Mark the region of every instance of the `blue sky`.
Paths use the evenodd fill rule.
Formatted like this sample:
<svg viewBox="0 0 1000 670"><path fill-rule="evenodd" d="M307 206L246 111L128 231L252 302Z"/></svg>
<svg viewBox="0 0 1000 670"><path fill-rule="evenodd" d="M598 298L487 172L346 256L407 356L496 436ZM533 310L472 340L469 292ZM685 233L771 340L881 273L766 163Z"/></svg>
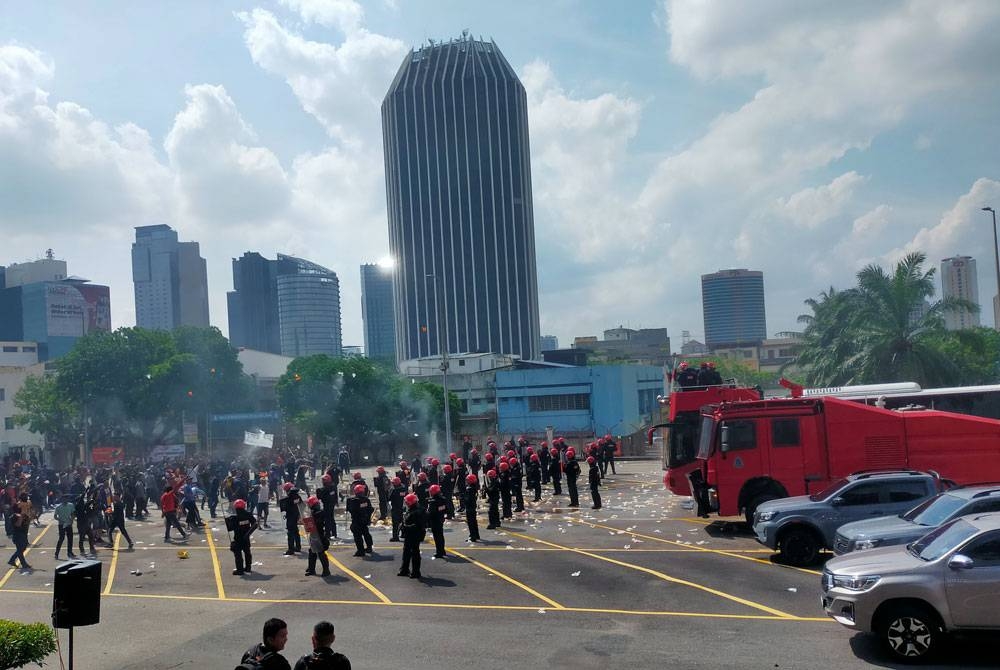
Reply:
<svg viewBox="0 0 1000 670"><path fill-rule="evenodd" d="M0 263L32 259L52 246L74 272L111 285L115 325L134 323L129 261L132 226L165 221L201 244L209 265L212 322L226 331L225 292L231 289L230 260L248 249L298 254L335 269L341 277L345 344L361 343L358 265L382 257L387 249L378 104L407 49L468 31L495 40L528 89L542 329L566 342L622 323L702 334L699 275L729 266L764 270L770 333L794 328L804 300L828 286L846 287L865 263L889 264L908 250L924 250L933 265L948 254L970 254L979 260L981 302L994 294L990 227L980 206L1000 203L997 108L1000 103L1000 5L989 0L941 3L925 0L832 3L768 0L753 3L651 2L511 2L300 0L226 2L128 3L124 2L0 3Z"/></svg>

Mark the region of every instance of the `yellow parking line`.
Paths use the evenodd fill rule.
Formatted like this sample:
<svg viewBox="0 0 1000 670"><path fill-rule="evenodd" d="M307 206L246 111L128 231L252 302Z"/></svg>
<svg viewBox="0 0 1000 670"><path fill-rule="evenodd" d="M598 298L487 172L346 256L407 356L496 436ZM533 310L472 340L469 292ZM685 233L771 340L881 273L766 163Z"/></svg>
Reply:
<svg viewBox="0 0 1000 670"><path fill-rule="evenodd" d="M767 560L744 555L730 551L708 548L696 545L689 545L676 541L624 529L577 519L576 523L585 524L595 528L600 528L608 530L620 531L631 536L640 537L667 544L683 547L688 547L698 551L707 552L741 559L775 567L794 570L808 574L821 575L820 571L784 565Z"/></svg>
<svg viewBox="0 0 1000 670"><path fill-rule="evenodd" d="M576 553L621 566L647 573L669 582L687 586L767 613L780 618L796 618L794 615L715 589L692 582L670 576L666 574L646 567L628 563L597 554L581 550L575 550ZM532 541L551 546L561 546L552 543L508 530L509 534Z"/></svg>
<svg viewBox="0 0 1000 670"><path fill-rule="evenodd" d="M122 534L120 531L115 539L112 558L109 567L107 580L105 588L101 595L107 596L111 593L112 586L116 571L118 559L118 552Z"/></svg>
<svg viewBox="0 0 1000 670"><path fill-rule="evenodd" d="M214 574L217 587L217 599L222 600L227 600L221 573L220 563L214 541L214 531L210 528L206 527L205 532L207 543L211 556Z"/></svg>
<svg viewBox="0 0 1000 670"><path fill-rule="evenodd" d="M477 566L522 589L546 603L555 609L566 609L561 604L545 596L528 586L491 567L471 558L456 550L448 548L447 551Z"/></svg>
<svg viewBox="0 0 1000 670"><path fill-rule="evenodd" d="M361 584L380 600L384 604L393 604L391 600L383 593L367 580L360 576L332 555L328 550L326 554L329 560L339 569Z"/></svg>
<svg viewBox="0 0 1000 670"><path fill-rule="evenodd" d="M31 549L37 546L52 524L48 524L41 531L24 551L24 555L27 556ZM2 579L0 579L0 588L4 588L3 587L18 568L10 568Z"/></svg>

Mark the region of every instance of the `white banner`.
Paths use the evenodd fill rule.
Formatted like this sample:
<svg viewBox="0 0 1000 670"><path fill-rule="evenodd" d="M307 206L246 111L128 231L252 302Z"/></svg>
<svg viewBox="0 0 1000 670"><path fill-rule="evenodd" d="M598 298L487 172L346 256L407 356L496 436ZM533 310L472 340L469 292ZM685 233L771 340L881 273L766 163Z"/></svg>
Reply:
<svg viewBox="0 0 1000 670"><path fill-rule="evenodd" d="M152 461L184 459L186 454L185 445L181 444L175 445L159 445L155 446L150 450L149 459Z"/></svg>
<svg viewBox="0 0 1000 670"><path fill-rule="evenodd" d="M273 446L274 435L265 433L262 429L254 432L249 431L245 431L245 435L244 444L249 447L256 448L272 448Z"/></svg>

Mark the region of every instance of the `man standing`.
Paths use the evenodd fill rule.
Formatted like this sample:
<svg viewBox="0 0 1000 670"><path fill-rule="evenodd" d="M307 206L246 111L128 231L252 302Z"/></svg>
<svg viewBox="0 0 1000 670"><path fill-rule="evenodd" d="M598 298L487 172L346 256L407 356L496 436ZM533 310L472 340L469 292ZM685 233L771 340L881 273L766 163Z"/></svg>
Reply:
<svg viewBox="0 0 1000 670"><path fill-rule="evenodd" d="M337 495L332 476L328 474L324 474L321 479L322 485L316 491L316 496L322 504L322 513L325 532L327 539L337 537L337 530L334 512L334 504Z"/></svg>
<svg viewBox="0 0 1000 670"><path fill-rule="evenodd" d="M298 491L291 482L287 482L282 485L283 490L286 492L286 496L278 503L281 510L285 515L285 521L287 540L287 549L284 555L294 555L296 552L301 553L301 538L299 534L298 526L300 517L300 511L298 505L301 501Z"/></svg>
<svg viewBox="0 0 1000 670"><path fill-rule="evenodd" d="M378 496L379 512L379 521L383 521L386 519L388 510L388 496L390 488L390 481L383 466L378 466L376 469L377 474L374 480L374 485Z"/></svg>
<svg viewBox="0 0 1000 670"><path fill-rule="evenodd" d="M531 453L530 460L527 466L526 475L527 486L533 491L533 502L537 502L541 500L541 468L539 454Z"/></svg>
<svg viewBox="0 0 1000 670"><path fill-rule="evenodd" d="M575 451L572 447L566 450L567 461L565 467L566 480L570 498L569 507L579 507L577 481L581 471L580 466L575 457Z"/></svg>
<svg viewBox="0 0 1000 670"><path fill-rule="evenodd" d="M441 494L446 502L446 518L450 520L454 518L454 501L453 499L455 487L455 476L453 468L450 464L445 464L442 469L443 470L440 482Z"/></svg>
<svg viewBox="0 0 1000 670"><path fill-rule="evenodd" d="M265 473L261 472L259 478L256 509L258 527L268 528L267 519L268 518L270 493L269 480Z"/></svg>
<svg viewBox="0 0 1000 670"><path fill-rule="evenodd" d="M371 503L366 494L367 487L363 484L354 485L354 496L347 501L347 510L351 517L351 531L357 548L354 557L364 557L366 553L373 553L373 540L368 528L371 521L372 509Z"/></svg>
<svg viewBox="0 0 1000 670"><path fill-rule="evenodd" d="M412 493L403 498L407 509L403 517L402 529L404 544L402 555L402 565L397 576L404 576L416 579L421 579L420 566L421 562L419 546L426 536L426 516L424 511L418 503L418 497Z"/></svg>
<svg viewBox="0 0 1000 670"><path fill-rule="evenodd" d="M474 474L470 474L465 477L466 485L463 502L469 534L469 542L476 542L480 540L477 516L477 501L479 494L478 478Z"/></svg>
<svg viewBox="0 0 1000 670"><path fill-rule="evenodd" d="M333 624L326 621L321 621L314 626L312 637L313 653L305 655L296 663L294 670L351 670L351 665L347 657L332 650L332 645L336 638Z"/></svg>
<svg viewBox="0 0 1000 670"><path fill-rule="evenodd" d="M176 528L181 534L181 540L187 540L187 535L181 526L177 517L177 499L174 493L172 486L168 484L160 498L160 502L161 514L164 519L165 533L164 542L171 542L170 532L171 527ZM83 537L81 532L80 541L82 554L82 545Z"/></svg>
<svg viewBox="0 0 1000 670"><path fill-rule="evenodd" d="M304 524L309 532L308 543L309 543L308 564L305 576L314 576L317 558L323 569L321 577L330 576L329 561L326 553L330 545L324 522L323 505L317 496L308 497L307 505L309 509L311 522L307 520Z"/></svg>
<svg viewBox="0 0 1000 670"><path fill-rule="evenodd" d="M73 542L73 526L75 506L69 496L64 496L56 507L54 512L54 516L59 526L59 537L55 552L55 559L59 561L59 553L64 541L67 540L67 555L71 560L77 556L72 552Z"/></svg>
<svg viewBox="0 0 1000 670"><path fill-rule="evenodd" d="M404 498L406 494L406 489L399 477L394 477L392 481L392 488L389 495L389 499L391 510L392 534L389 542L400 542L399 530L403 519L404 509Z"/></svg>
<svg viewBox="0 0 1000 670"><path fill-rule="evenodd" d="M436 484L432 484L429 488L430 497L427 505L428 519L435 545L435 558L442 558L446 557L444 531L444 522L447 511L447 502L442 494L440 485Z"/></svg>
<svg viewBox="0 0 1000 670"><path fill-rule="evenodd" d="M346 444L340 448L337 459L338 466L342 472L346 473L350 468L351 463L350 461L350 457Z"/></svg>
<svg viewBox="0 0 1000 670"><path fill-rule="evenodd" d="M501 457L499 465L499 488L502 504L502 518L507 519L512 519L512 506L511 502L512 488L510 469L509 463L506 461L506 457Z"/></svg>
<svg viewBox="0 0 1000 670"><path fill-rule="evenodd" d="M111 509L111 514L109 515L107 544L110 548L114 546L113 539L113 531L117 528L128 543L128 550L133 549L133 543L125 527L124 503L116 496L114 496Z"/></svg>
<svg viewBox="0 0 1000 670"><path fill-rule="evenodd" d="M239 499L233 502L234 515L226 518L227 529L233 533L233 539L230 548L235 557L235 568L232 575L242 575L251 571L252 562L251 545L251 535L257 529L258 525L252 513L248 511L246 501Z"/></svg>
<svg viewBox="0 0 1000 670"><path fill-rule="evenodd" d="M523 471L520 457L509 457L509 463L511 479L511 487L514 500L514 512L524 512L523 481Z"/></svg>
<svg viewBox="0 0 1000 670"><path fill-rule="evenodd" d="M497 481L497 475L495 470L491 469L486 474L485 492L488 502L488 517L489 523L486 529L495 529L501 526L499 505L500 495L499 485Z"/></svg>
<svg viewBox="0 0 1000 670"><path fill-rule="evenodd" d="M602 503L599 488L602 477L600 470L595 458L592 456L587 459L589 465L588 482L592 497L592 509L601 509Z"/></svg>
<svg viewBox="0 0 1000 670"><path fill-rule="evenodd" d="M541 474L541 484L544 485L549 483L549 456L550 458L548 443L543 441L540 446L541 447L538 453L540 462Z"/></svg>
<svg viewBox="0 0 1000 670"><path fill-rule="evenodd" d="M266 621L263 628L263 642L255 645L246 651L243 655L241 661L248 668L260 668L264 670L291 670L290 664L280 653L285 647L288 637L287 624L281 619L273 618Z"/></svg>
<svg viewBox="0 0 1000 670"><path fill-rule="evenodd" d="M23 552L29 547L28 531L31 518L29 497L27 493L21 493L19 502L14 505L8 514L11 514L10 536L16 549L7 563L13 567L18 567L19 560L21 570L32 570L31 566L27 562Z"/></svg>
<svg viewBox="0 0 1000 670"><path fill-rule="evenodd" d="M553 485L553 495L562 495L561 481L562 477L562 470L560 460L559 448L553 447L550 452L551 458L549 462L549 477Z"/></svg>

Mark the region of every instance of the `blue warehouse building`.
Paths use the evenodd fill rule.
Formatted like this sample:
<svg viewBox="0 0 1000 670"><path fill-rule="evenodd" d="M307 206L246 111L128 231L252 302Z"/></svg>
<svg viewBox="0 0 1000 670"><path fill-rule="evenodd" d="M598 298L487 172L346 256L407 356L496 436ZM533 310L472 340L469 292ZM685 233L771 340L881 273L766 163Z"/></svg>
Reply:
<svg viewBox="0 0 1000 670"><path fill-rule="evenodd" d="M658 416L657 396L664 393L663 372L660 367L631 365L567 366L559 365L498 372L495 376L499 435L545 436L546 428L551 426L558 435L582 438L610 433L617 436L633 434L648 425L652 416Z"/></svg>

